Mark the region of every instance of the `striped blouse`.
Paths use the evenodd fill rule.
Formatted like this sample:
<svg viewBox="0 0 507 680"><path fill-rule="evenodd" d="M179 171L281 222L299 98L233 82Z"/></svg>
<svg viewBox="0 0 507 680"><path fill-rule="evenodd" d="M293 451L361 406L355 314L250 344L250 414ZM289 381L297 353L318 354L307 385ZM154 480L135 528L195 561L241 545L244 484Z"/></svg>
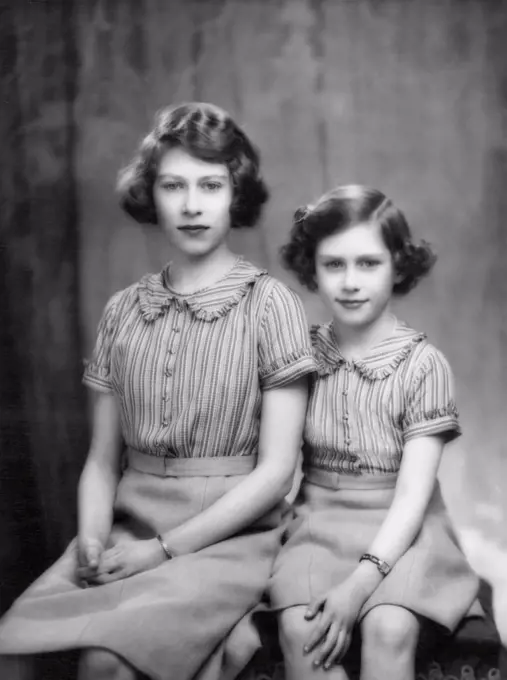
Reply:
<svg viewBox="0 0 507 680"><path fill-rule="evenodd" d="M93 355L85 370L83 382L96 390L116 393L119 402L123 436L127 445L148 454L157 456L184 457L248 456L257 453L262 395L263 391L284 385L316 370L302 302L292 291L262 270L240 258L227 275L214 285L188 295L177 294L168 284L167 269L158 274L145 276L137 283L115 294L107 304L98 328L98 337Z"/></svg>
<svg viewBox="0 0 507 680"><path fill-rule="evenodd" d="M366 472L377 474L399 471L404 443L419 436L442 435L447 442L460 434L451 369L442 353L428 343L424 335L397 321L393 334L374 347L363 359L350 362L343 358L336 343L331 322L321 326L312 327L311 335L318 367L318 375L313 382L304 434L304 464L344 473L360 474Z"/></svg>

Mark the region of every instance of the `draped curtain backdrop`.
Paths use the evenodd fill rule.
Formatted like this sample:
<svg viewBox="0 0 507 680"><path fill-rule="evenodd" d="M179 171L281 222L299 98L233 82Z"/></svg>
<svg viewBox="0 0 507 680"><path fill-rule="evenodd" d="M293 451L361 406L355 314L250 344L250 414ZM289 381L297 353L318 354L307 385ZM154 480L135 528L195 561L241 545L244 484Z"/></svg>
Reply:
<svg viewBox="0 0 507 680"><path fill-rule="evenodd" d="M477 569L488 576L491 565L480 545L506 547L505 457L507 244L505 217L507 213L507 3L497 0L151 0L0 1L2 113L0 123L2 156L1 189L1 435L0 554L2 606L59 552L75 531L75 488L87 447L86 396L80 384L81 360L91 349L99 316L107 297L148 271L156 271L170 259L169 248L155 228L140 228L119 211L114 193L115 176L151 124L155 109L188 98L211 101L230 110L260 147L272 198L259 228L232 234L233 247L295 287L302 294L311 322L326 318L316 298L300 289L279 264L277 250L287 237L293 211L336 183L367 183L386 191L405 212L417 235L433 243L440 257L433 275L398 306L398 315L422 330L447 354L456 376L464 436L446 452L441 475L451 511Z"/></svg>

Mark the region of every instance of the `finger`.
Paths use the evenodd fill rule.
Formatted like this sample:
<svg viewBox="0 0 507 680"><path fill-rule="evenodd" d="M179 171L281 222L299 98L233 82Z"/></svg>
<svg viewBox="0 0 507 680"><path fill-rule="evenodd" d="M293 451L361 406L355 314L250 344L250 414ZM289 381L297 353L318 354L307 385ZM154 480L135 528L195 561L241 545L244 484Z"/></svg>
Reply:
<svg viewBox="0 0 507 680"><path fill-rule="evenodd" d="M326 614L322 614L319 620L315 626L313 632L304 648L304 653L308 654L319 644L326 635L331 625L332 621L330 617Z"/></svg>
<svg viewBox="0 0 507 680"><path fill-rule="evenodd" d="M351 634L342 629L339 633L334 647L329 654L324 664L324 668L327 670L335 664L339 664L345 655L350 645L351 639Z"/></svg>
<svg viewBox="0 0 507 680"><path fill-rule="evenodd" d="M314 618L323 608L325 605L326 597L321 597L313 600L308 607L305 613L305 619L310 620Z"/></svg>
<svg viewBox="0 0 507 680"><path fill-rule="evenodd" d="M333 621L320 647L317 651L314 658L313 664L316 668L322 665L325 665L328 657L334 649L338 639L339 627L336 622Z"/></svg>
<svg viewBox="0 0 507 680"><path fill-rule="evenodd" d="M87 580L93 577L97 574L97 570L95 569L91 569L88 567L78 567L76 570L76 576L78 579Z"/></svg>
<svg viewBox="0 0 507 680"><path fill-rule="evenodd" d="M123 557L120 552L115 550L111 550L106 553L103 554L97 569L98 573L103 573L116 571L124 566L124 562Z"/></svg>
<svg viewBox="0 0 507 680"><path fill-rule="evenodd" d="M77 568L76 571L76 580L78 584L81 588L86 588L93 584L93 581L97 574L96 570L91 570L87 568Z"/></svg>
<svg viewBox="0 0 507 680"><path fill-rule="evenodd" d="M88 564L91 568L95 568L99 565L100 551L99 546L96 544L92 544L87 547L86 552L86 559Z"/></svg>
<svg viewBox="0 0 507 680"><path fill-rule="evenodd" d="M341 663L345 656L350 646L352 639L352 634L350 631L345 634L343 642L341 642L341 648L337 657L337 663Z"/></svg>
<svg viewBox="0 0 507 680"><path fill-rule="evenodd" d="M102 545L97 539L89 539L83 538L78 542L77 557L81 566L93 565L97 564L101 553L103 549Z"/></svg>
<svg viewBox="0 0 507 680"><path fill-rule="evenodd" d="M120 569L114 572L106 573L100 573L93 579L93 583L97 585L102 585L118 581L123 579L127 577L126 570Z"/></svg>

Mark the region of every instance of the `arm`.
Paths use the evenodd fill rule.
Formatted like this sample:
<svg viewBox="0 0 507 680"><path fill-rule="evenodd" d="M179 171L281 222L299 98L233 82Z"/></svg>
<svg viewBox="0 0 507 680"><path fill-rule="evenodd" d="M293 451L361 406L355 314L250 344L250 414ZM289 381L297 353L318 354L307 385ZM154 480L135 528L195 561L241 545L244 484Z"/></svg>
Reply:
<svg viewBox="0 0 507 680"><path fill-rule="evenodd" d="M81 556L80 562L84 567L90 560L86 557L88 549L92 545L95 559L91 561L95 563L109 536L112 524L113 504L120 473L120 456L122 440L120 426L119 412L115 396L112 392L94 392L92 439L86 462L78 485L78 540Z"/></svg>
<svg viewBox="0 0 507 680"><path fill-rule="evenodd" d="M405 409L402 425L405 443L393 503L375 539L366 551L387 562L392 568L413 542L421 526L434 486L445 443L460 435L460 430L454 392L454 381L452 371L445 357L430 344L423 349L425 354L407 388ZM352 578L352 584L362 592L363 602L370 596L383 578L374 564L364 561L357 568Z"/></svg>
<svg viewBox="0 0 507 680"><path fill-rule="evenodd" d="M271 509L290 491L299 453L308 395L306 376L297 380L288 385L263 391L258 459L257 467L234 487L207 509L162 536L164 542L174 556L195 552L226 539L254 522ZM155 567L163 563L166 558L157 538L142 541L121 543L104 552L97 574L92 578L98 584L112 582Z"/></svg>
<svg viewBox="0 0 507 680"><path fill-rule="evenodd" d="M251 524L276 505L291 489L301 443L308 393L306 376L286 386L263 391L258 460L257 467L242 481L206 510L165 535L164 540L175 554L194 552L225 539Z"/></svg>
<svg viewBox="0 0 507 680"><path fill-rule="evenodd" d="M406 442L393 502L379 531L367 552L384 560L392 567L411 545L421 527L427 507L433 491L444 446L443 438L437 435L413 438ZM357 589L359 597L364 603L384 578L373 563L365 561L358 565L351 579L352 586Z"/></svg>
<svg viewBox="0 0 507 680"><path fill-rule="evenodd" d="M434 488L444 444L443 438L437 435L416 437L406 442L393 501L379 530L367 552L384 560L392 567L411 545L422 525L425 513ZM350 577L319 599L314 601L307 610L306 619L317 619L305 648L305 653L310 653L319 645L314 661L315 666L323 665L326 669L342 658L350 644L352 628L363 605L384 578L373 563L365 561L360 563Z"/></svg>

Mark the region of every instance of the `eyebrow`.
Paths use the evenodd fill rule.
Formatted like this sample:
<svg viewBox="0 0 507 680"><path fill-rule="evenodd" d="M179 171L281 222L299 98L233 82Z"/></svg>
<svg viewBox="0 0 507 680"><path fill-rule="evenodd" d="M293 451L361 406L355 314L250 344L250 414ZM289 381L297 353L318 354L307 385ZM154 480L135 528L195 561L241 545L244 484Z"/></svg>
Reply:
<svg viewBox="0 0 507 680"><path fill-rule="evenodd" d="M378 252L366 252L355 256L355 259L368 258L374 259L375 258L381 258L385 257L385 253L377 251ZM333 254L320 254L317 256L321 259L343 259L344 257L343 255Z"/></svg>
<svg viewBox="0 0 507 680"><path fill-rule="evenodd" d="M228 176L222 173L215 173L213 174L207 175L199 177L199 180L221 179L224 180L228 179ZM186 177L171 173L161 173L158 175L158 179L165 179L170 178L175 179L186 180Z"/></svg>

